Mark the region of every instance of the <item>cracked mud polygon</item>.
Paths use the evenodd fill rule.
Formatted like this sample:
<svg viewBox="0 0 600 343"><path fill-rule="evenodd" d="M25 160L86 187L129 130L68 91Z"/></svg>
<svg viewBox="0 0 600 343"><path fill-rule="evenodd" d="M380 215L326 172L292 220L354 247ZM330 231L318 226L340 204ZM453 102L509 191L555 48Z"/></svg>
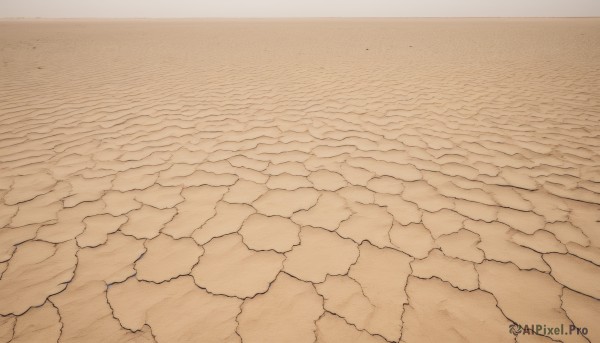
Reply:
<svg viewBox="0 0 600 343"><path fill-rule="evenodd" d="M541 342L600 342L600 21L596 19L503 19L357 20L5 21L0 26L0 342ZM587 333L528 332L515 330L512 324L586 328Z"/></svg>

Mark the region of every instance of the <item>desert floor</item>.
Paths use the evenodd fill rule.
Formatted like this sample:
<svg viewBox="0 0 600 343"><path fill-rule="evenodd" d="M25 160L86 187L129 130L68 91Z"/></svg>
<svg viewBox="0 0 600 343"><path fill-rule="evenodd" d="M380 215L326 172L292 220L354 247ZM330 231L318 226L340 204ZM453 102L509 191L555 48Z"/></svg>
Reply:
<svg viewBox="0 0 600 343"><path fill-rule="evenodd" d="M519 342L600 342L600 19L494 19L268 20L0 21L0 342ZM540 332L540 336L510 333L510 323L586 328L587 335Z"/></svg>

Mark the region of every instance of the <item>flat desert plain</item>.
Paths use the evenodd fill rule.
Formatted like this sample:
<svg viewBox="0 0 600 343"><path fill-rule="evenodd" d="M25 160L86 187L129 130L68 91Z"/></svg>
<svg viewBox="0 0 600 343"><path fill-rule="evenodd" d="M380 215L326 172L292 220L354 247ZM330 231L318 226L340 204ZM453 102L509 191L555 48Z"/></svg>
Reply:
<svg viewBox="0 0 600 343"><path fill-rule="evenodd" d="M293 19L287 20L123 20L3 21L0 25L0 342L7 342L468 342L600 342L600 19ZM524 325L546 326L533 335Z"/></svg>

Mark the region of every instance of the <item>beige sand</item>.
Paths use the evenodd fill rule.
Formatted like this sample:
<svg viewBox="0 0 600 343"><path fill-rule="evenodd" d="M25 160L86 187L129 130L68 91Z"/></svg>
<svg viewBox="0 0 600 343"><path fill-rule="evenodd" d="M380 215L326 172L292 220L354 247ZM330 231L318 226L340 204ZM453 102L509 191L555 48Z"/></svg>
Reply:
<svg viewBox="0 0 600 343"><path fill-rule="evenodd" d="M0 23L0 342L396 342L600 342L600 19L560 20L412 20L9 21ZM588 335L515 336L508 331L511 323L586 326Z"/></svg>

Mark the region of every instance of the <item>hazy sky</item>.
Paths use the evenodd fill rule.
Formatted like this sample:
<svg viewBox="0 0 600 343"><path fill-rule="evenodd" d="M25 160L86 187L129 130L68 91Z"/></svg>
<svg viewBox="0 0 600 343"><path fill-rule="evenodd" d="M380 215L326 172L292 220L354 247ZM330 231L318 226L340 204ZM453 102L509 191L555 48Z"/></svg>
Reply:
<svg viewBox="0 0 600 343"><path fill-rule="evenodd" d="M212 0L37 0L0 0L0 17L177 17L408 17L415 16L419 17L503 16L600 16L600 0Z"/></svg>

